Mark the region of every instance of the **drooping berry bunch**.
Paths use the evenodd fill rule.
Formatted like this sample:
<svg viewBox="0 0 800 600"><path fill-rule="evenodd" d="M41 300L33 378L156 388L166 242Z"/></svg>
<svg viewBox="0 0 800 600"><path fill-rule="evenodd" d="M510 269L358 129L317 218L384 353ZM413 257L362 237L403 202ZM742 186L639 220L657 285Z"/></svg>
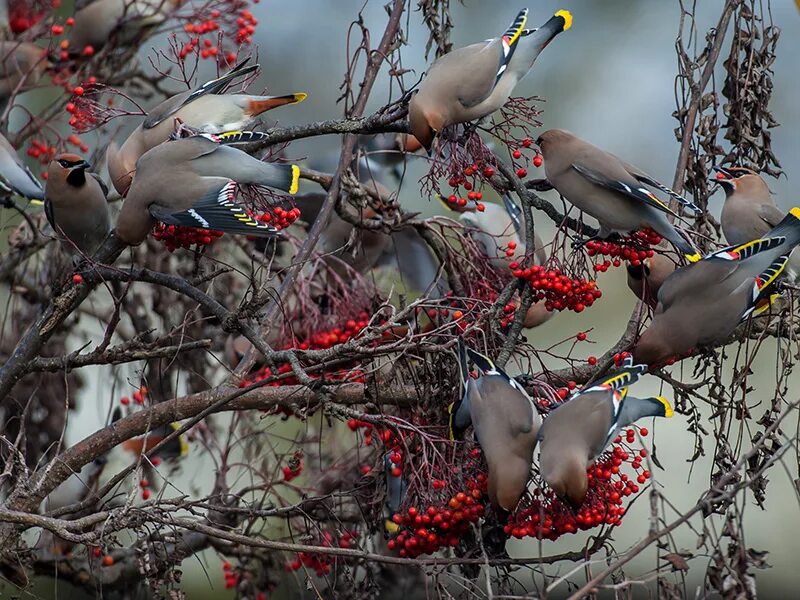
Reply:
<svg viewBox="0 0 800 600"><path fill-rule="evenodd" d="M624 260L634 266L640 266L642 261L655 255L652 246L656 246L662 241L662 237L651 229L648 228L634 232L630 235L614 241L600 240L591 240L585 245L588 256L592 257L599 256L611 257L601 262L596 262L593 266L594 270L604 272L612 266L619 267Z"/></svg>
<svg viewBox="0 0 800 600"><path fill-rule="evenodd" d="M466 454L466 459L460 467L430 474L423 479L431 484L426 488L415 487L404 499L401 511L391 516L391 521L401 528L396 536L388 541L387 545L390 550L397 551L400 556L413 558L425 554L432 554L443 548L456 546L472 524L477 522L485 513L484 497L487 487L487 479L480 466L481 454L479 448L474 448ZM392 469L401 469L402 456Z"/></svg>
<svg viewBox="0 0 800 600"><path fill-rule="evenodd" d="M50 9L54 10L60 7L60 0L8 0L7 4L8 16L8 26L12 33L17 34L23 33L41 21Z"/></svg>
<svg viewBox="0 0 800 600"><path fill-rule="evenodd" d="M520 263L515 262L510 265L514 277L525 279L535 292L535 301L544 301L547 310L571 310L575 312L581 312L586 308L590 306L603 295L595 281L579 278L573 278L564 274L558 269L535 265L524 268Z"/></svg>
<svg viewBox="0 0 800 600"><path fill-rule="evenodd" d="M611 448L605 452L587 469L588 489L586 499L577 512L556 497L552 491L543 487L536 488L531 497L512 514L504 528L505 534L518 538L531 537L554 540L565 534L591 529L603 525L616 526L620 524L625 513L623 499L637 493L640 485L645 484L652 474L642 467L642 459L648 455L646 449L636 450L630 447L635 441L635 432L632 427L625 432L625 444L621 435L616 438ZM629 465L634 471L633 476L622 472L623 465ZM639 428L640 435L646 436L649 431L645 428Z"/></svg>
<svg viewBox="0 0 800 600"><path fill-rule="evenodd" d="M335 557L318 553L313 553L299 552L294 560L285 564L286 572L298 571L304 567L313 571L319 577L329 574L334 563ZM358 538L358 532L354 531L346 531L338 536L328 531L323 531L317 544L322 547L332 547L335 545L341 548L350 548L354 546Z"/></svg>
<svg viewBox="0 0 800 600"><path fill-rule="evenodd" d="M84 133L98 128L106 124L113 119L121 116L144 115L144 112L139 109L132 111L127 110L122 107L123 102L127 97L122 92L98 82L96 77L92 76L73 88L68 81L63 82L66 92L71 95L65 107L66 112L70 114L69 123L73 130L79 133Z"/></svg>
<svg viewBox="0 0 800 600"><path fill-rule="evenodd" d="M153 238L163 243L169 252L172 252L178 248L184 248L189 249L193 246L201 247L210 245L217 239L223 236L223 232L207 229L171 225L167 225L163 223L158 223L153 231Z"/></svg>

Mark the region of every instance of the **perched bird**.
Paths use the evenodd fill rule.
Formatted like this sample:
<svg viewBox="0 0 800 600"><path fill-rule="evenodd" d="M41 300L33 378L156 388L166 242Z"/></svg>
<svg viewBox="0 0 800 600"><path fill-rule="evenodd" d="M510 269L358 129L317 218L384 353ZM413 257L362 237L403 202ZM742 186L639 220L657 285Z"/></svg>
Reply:
<svg viewBox="0 0 800 600"><path fill-rule="evenodd" d="M636 361L651 365L682 356L692 349L716 345L725 341L741 322L750 316L764 313L780 297L775 284L786 268L789 253L800 243L800 208L794 207L783 220L764 237L713 252L698 262L680 268L667 278L661 287L652 322L633 348L633 355Z"/></svg>
<svg viewBox="0 0 800 600"><path fill-rule="evenodd" d="M151 110L146 118L130 135L120 148L111 143L107 150L107 159L110 178L116 190L123 195L127 192L135 171L136 162L144 153L167 140L174 130L174 120L178 119L188 127L203 133L216 134L244 129L251 125L257 116L264 112L283 105L298 103L306 98L306 93L296 93L279 96L263 96L243 94L228 94L224 93L235 80L257 71L259 64L247 66L246 59L219 78L206 82L194 90L188 90L170 97Z"/></svg>
<svg viewBox="0 0 800 600"><path fill-rule="evenodd" d="M130 245L137 245L144 241L157 220L172 225L208 228L231 233L255 235L272 235L277 232L273 226L258 222L248 215L243 207L233 202L237 186L244 185L266 186L294 194L297 190L300 170L296 165L266 163L225 144L232 140L238 142L244 139L258 139L258 134L251 132L234 132L216 135L202 134L171 140L146 152L136 163L137 175L122 205L115 231L118 238Z"/></svg>
<svg viewBox="0 0 800 600"><path fill-rule="evenodd" d="M168 13L180 5L181 0L94 0L74 13L74 25L68 30L69 52L73 55L80 55L87 52L87 47L91 47L93 52L102 49L113 38L116 47L125 47L147 36L152 30L160 25L166 20Z"/></svg>
<svg viewBox="0 0 800 600"><path fill-rule="evenodd" d="M505 254L510 243L515 247L517 256L522 256L526 254L524 217L522 211L508 194L503 194L504 207L491 203L486 203L482 212L477 211L475 203L471 202L457 210L462 213L461 220L469 229L468 234L479 243L494 269L508 272L508 264L514 260ZM537 327L552 318L556 313L546 309L543 301L532 304L526 313L523 324L527 328ZM547 255L541 238L535 232L534 237L535 248L533 255L533 264L541 266L547 262Z"/></svg>
<svg viewBox="0 0 800 600"><path fill-rule="evenodd" d="M54 157L48 167L48 177L44 191L46 216L57 235L63 234L68 241L67 245L72 251L76 247L83 255L92 256L102 243L111 229L111 218L106 198L107 188L100 178L95 173L86 173L91 165L79 156L72 154L61 154Z"/></svg>
<svg viewBox="0 0 800 600"><path fill-rule="evenodd" d="M695 205L664 186L637 168L575 136L570 132L559 129L552 129L543 133L537 141L543 156L547 180L558 192L579 209L597 219L600 224L599 238L607 238L616 233L624 234L647 227L651 228L673 245L691 261L699 260L700 256L689 241L681 235L669 221L667 215L679 216L669 206L644 186L650 186L668 194L696 213L701 212Z"/></svg>
<svg viewBox="0 0 800 600"><path fill-rule="evenodd" d="M123 449L137 456L150 452L160 443L171 434L181 428L179 423L171 423L155 429L144 436L128 439L122 443ZM170 440L153 455L163 460L174 460L188 455L189 448L188 443L183 435L177 435Z"/></svg>
<svg viewBox="0 0 800 600"><path fill-rule="evenodd" d="M386 452L384 455L384 466L386 485L386 506L388 513L388 517L385 521L385 529L388 534L398 533L399 527L392 519L393 515L398 513L407 490L407 482L401 474L395 476L393 472L395 465L390 459L392 452Z"/></svg>
<svg viewBox="0 0 800 600"><path fill-rule="evenodd" d="M536 29L526 29L528 10L523 8L503 36L454 50L432 64L409 103L409 119L411 131L421 145L430 151L435 136L449 125L477 120L486 117L503 106L519 81L528 73L537 57L555 36L571 27L572 15L566 10L560 10L542 26Z"/></svg>
<svg viewBox="0 0 800 600"><path fill-rule="evenodd" d="M468 426L472 425L476 439L482 450L488 466L488 493L491 503L497 508L507 513L513 511L526 490L541 419L530 397L521 385L493 363L489 358L464 346L463 340L459 340L458 352L464 390L461 400L450 406L450 436L454 439L461 437ZM481 373L477 380L470 376L467 360L468 356Z"/></svg>
<svg viewBox="0 0 800 600"><path fill-rule="evenodd" d="M721 178L714 178L710 180L717 183L725 190L726 198L722 209L720 221L723 233L728 244L737 245L763 236L786 216L773 202L767 183L754 171L742 167L714 168L721 174Z"/></svg>
<svg viewBox="0 0 800 600"><path fill-rule="evenodd" d="M603 451L619 430L641 418L650 416L671 417L673 412L668 400L658 396L641 399L627 396L628 387L637 381L648 368L644 365L635 365L628 359L621 370L577 392L568 400L553 410L544 420L538 434L540 449L540 473L556 495L576 509L582 505L586 497L588 488L587 469Z"/></svg>
<svg viewBox="0 0 800 600"><path fill-rule="evenodd" d="M402 166L408 154L412 154L422 147L419 142L413 135L405 133L384 133L372 135L363 135L359 137L358 144L360 151L367 162L368 167L372 163L377 164L379 168L387 170L398 182L402 177Z"/></svg>
<svg viewBox="0 0 800 600"><path fill-rule="evenodd" d="M0 188L5 187L8 192L24 197L30 200L44 200L44 192L40 182L19 158L14 148L4 136L0 134Z"/></svg>
<svg viewBox="0 0 800 600"><path fill-rule="evenodd" d="M675 260L666 253L668 249L666 243L662 241L653 256L642 260L640 264L635 266L630 263L626 264L627 274L627 283L630 290L641 300L653 308L657 306L658 293L666 278L674 272L677 266Z"/></svg>
<svg viewBox="0 0 800 600"><path fill-rule="evenodd" d="M30 42L0 41L0 100L5 100L17 91L23 91L37 82L50 64L46 50Z"/></svg>

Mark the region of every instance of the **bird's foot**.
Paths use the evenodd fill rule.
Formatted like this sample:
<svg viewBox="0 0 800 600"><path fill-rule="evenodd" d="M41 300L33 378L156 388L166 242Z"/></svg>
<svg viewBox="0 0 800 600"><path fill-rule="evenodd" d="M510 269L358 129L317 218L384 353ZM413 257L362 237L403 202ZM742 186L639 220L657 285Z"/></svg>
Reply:
<svg viewBox="0 0 800 600"><path fill-rule="evenodd" d="M525 186L526 188L541 192L548 191L555 189L548 179L544 178L537 179L532 179L525 182Z"/></svg>

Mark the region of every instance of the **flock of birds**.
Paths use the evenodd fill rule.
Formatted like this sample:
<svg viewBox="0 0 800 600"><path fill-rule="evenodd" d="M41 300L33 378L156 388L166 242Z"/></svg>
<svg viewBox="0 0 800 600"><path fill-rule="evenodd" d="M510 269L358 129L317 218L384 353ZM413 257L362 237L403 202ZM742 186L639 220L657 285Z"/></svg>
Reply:
<svg viewBox="0 0 800 600"><path fill-rule="evenodd" d="M465 395L451 410L451 432L457 438L471 425L489 466L489 492L493 505L506 512L514 510L528 482L535 447L539 444L541 476L560 497L577 507L584 501L587 488L586 469L621 428L645 416L671 417L672 409L664 397L628 398L627 389L650 368L725 342L743 321L778 306L782 282L797 275L789 256L800 241L800 207L783 214L774 204L765 180L745 167L720 168L718 181L727 193L720 224L729 246L701 256L686 233L673 224L703 211L633 165L563 130L551 128L535 140L544 160L547 185L600 225L598 239L612 239L648 228L663 238L654 256L629 269L630 288L654 307L651 323L634 345L631 357L619 370L576 392L543 420L525 390L488 358L469 348L458 346ZM153 108L120 147L112 143L106 152L110 182L124 199L118 215L112 219L104 180L77 154L59 154L50 163L44 189L5 138L0 138L0 174L7 193L43 201L50 225L69 250L90 257L111 233L128 245L142 244L157 222L241 234L270 236L277 233L272 226L255 219L235 200L238 186L257 185L295 194L300 170L296 165L269 163L256 159L236 146L264 135L246 130L260 114L277 107L302 101L306 95L261 96L227 92L231 85L257 68L244 61L217 79L170 98ZM433 63L409 102L409 134L393 151L410 152L418 146L438 155L437 141L450 128L484 119L501 107L545 47L572 25L572 14L562 9L539 28L527 29L528 11L523 9L503 36L452 51ZM492 261L499 257L487 249L499 246L491 226L520 218L490 204L484 216L464 215L491 241L482 243ZM14 89L12 66L24 60L5 60L1 90ZM553 315L537 305L526 325L535 326ZM531 259L543 264L542 243L538 242ZM468 360L481 372L477 380L469 376ZM5 44L6 53L20 52Z"/></svg>

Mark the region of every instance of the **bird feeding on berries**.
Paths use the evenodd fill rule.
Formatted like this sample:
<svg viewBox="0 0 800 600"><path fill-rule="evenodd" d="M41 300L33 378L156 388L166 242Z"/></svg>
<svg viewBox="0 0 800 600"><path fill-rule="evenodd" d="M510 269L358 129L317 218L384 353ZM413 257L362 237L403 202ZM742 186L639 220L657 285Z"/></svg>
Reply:
<svg viewBox="0 0 800 600"><path fill-rule="evenodd" d="M760 175L745 167L714 167L720 176L710 179L719 184L726 196L721 213L720 224L727 243L733 245L742 244L765 235L785 217L785 213L775 205L768 185ZM787 266L787 276L795 281L800 271L800 252L794 252Z"/></svg>
<svg viewBox="0 0 800 600"><path fill-rule="evenodd" d="M0 100L5 101L13 94L26 90L35 85L41 77L46 69L51 66L46 49L40 47L30 42L12 41L0 41Z"/></svg>
<svg viewBox="0 0 800 600"><path fill-rule="evenodd" d="M129 245L138 245L144 240L157 221L171 225L205 228L231 233L258 236L274 235L278 230L269 224L257 221L240 205L234 202L237 185L247 185L268 187L294 194L297 190L300 170L296 165L278 164L263 162L227 144L244 140L256 140L265 134L238 131L219 134L190 133L189 137L179 137L159 145L145 153L136 163L137 174L123 203L115 229L116 236Z"/></svg>
<svg viewBox="0 0 800 600"><path fill-rule="evenodd" d="M674 358L681 358L692 349L715 346L725 342L740 323L753 316L765 313L781 298L780 283L785 275L790 253L800 242L800 207L794 207L767 235L739 245L733 245L711 253L698 262L680 268L667 278L659 290L658 303L650 325L637 342L633 350L635 361L655 365Z"/></svg>
<svg viewBox="0 0 800 600"><path fill-rule="evenodd" d="M246 129L253 124L258 115L280 106L302 102L306 97L306 93L295 93L278 96L263 96L244 94L225 94L226 90L238 79L250 75L259 68L259 64L247 65L246 59L222 76L204 83L196 89L183 92L170 97L152 109L144 120L130 135L120 148L112 142L107 149L108 170L113 185L120 194L126 194L135 173L136 162L144 153L167 140L173 131L173 120L178 119L187 126L200 132L216 134ZM243 143L248 140L240 140L234 143Z"/></svg>
<svg viewBox="0 0 800 600"><path fill-rule="evenodd" d="M657 304L658 293L666 278L674 272L677 266L674 258L669 255L666 241L661 241L652 257L645 258L635 265L631 263L626 263L627 277L627 284L630 290L641 300L654 309Z"/></svg>
<svg viewBox="0 0 800 600"><path fill-rule="evenodd" d="M15 150L6 138L0 133L0 196L4 193L20 196L39 203L44 199L44 192L40 182L20 159Z"/></svg>
<svg viewBox="0 0 800 600"><path fill-rule="evenodd" d="M407 490L407 482L401 473L397 474L395 470L399 468L393 463L391 459L393 452L386 452L384 455L384 466L386 486L386 506L388 513L388 517L385 521L385 530L387 534L396 534L399 530L399 526L392 520L392 516L399 513L401 505Z"/></svg>
<svg viewBox="0 0 800 600"><path fill-rule="evenodd" d="M409 103L409 119L411 131L418 141L430 152L435 137L447 126L482 119L503 106L519 81L528 73L537 57L558 34L569 29L572 24L572 15L566 10L560 10L538 29L526 29L529 9L522 9L510 26L501 36L454 50L432 64Z"/></svg>
<svg viewBox="0 0 800 600"><path fill-rule="evenodd" d="M690 261L699 260L700 256L691 243L668 221L668 216L680 217L672 209L645 186L649 186L664 192L681 205L697 214L703 212L692 203L654 179L636 167L564 130L552 129L545 132L536 140L543 156L547 182L577 208L596 219L600 225L599 238L604 239L616 234L625 234L648 227L666 239Z"/></svg>
<svg viewBox="0 0 800 600"><path fill-rule="evenodd" d="M459 439L470 425L486 459L488 470L488 495L493 506L507 514L514 510L525 491L529 480L534 448L541 423L541 418L530 397L521 385L487 357L465 346L463 340L459 338L458 348L459 362L464 390L461 400L450 406L450 439ZM480 373L477 379L471 378L468 366L468 358L472 360Z"/></svg>
<svg viewBox="0 0 800 600"><path fill-rule="evenodd" d="M84 255L91 256L100 246L111 230L111 219L106 197L108 190L98 175L87 171L92 166L80 156L66 153L55 156L48 166L48 177L44 191L46 216L57 236L65 238L64 245L71 253L77 248Z"/></svg>
<svg viewBox="0 0 800 600"><path fill-rule="evenodd" d="M575 509L579 508L585 500L588 488L587 469L614 438L619 430L642 418L650 416L671 417L673 413L671 406L664 397L636 398L627 396L628 387L636 382L647 369L646 365L636 365L627 357L622 369L577 392L568 400L556 408L545 418L538 435L540 449L539 466L542 477L558 497Z"/></svg>

